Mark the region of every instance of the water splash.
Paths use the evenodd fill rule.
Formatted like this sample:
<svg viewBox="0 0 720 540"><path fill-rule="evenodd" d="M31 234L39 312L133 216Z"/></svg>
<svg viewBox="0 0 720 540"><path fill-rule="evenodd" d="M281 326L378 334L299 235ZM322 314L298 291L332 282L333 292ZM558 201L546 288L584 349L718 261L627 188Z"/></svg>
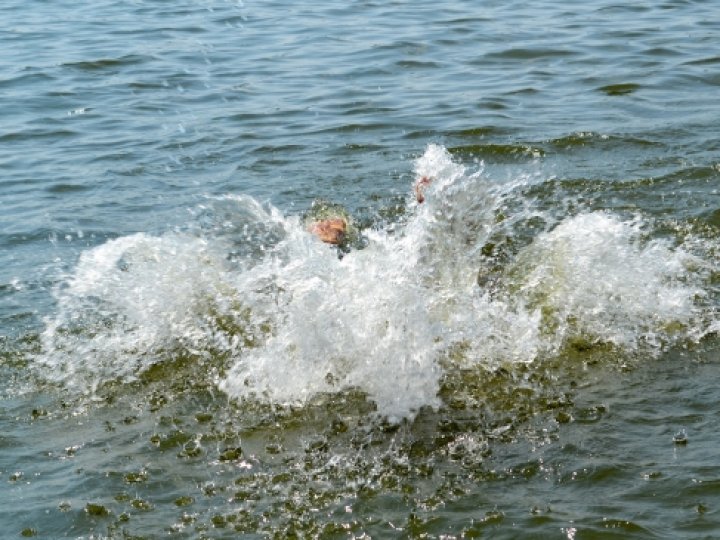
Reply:
<svg viewBox="0 0 720 540"><path fill-rule="evenodd" d="M516 294L530 306L537 306L542 310L548 345L555 350L564 339L574 336L582 336L592 341L603 341L627 350L637 350L642 343L657 348L678 333L683 333L701 321L701 310L696 301L705 295L699 283L693 282L692 269L701 261L681 248L672 248L667 240L646 238L641 219L625 221L605 212L593 212L568 218L551 231L538 236L531 246L520 253L512 269L518 276Z"/></svg>
<svg viewBox="0 0 720 540"><path fill-rule="evenodd" d="M431 144L415 164L416 175L432 178L424 204L417 204L408 193L408 216L394 227L364 231L366 247L339 258L337 252L307 233L298 217L287 217L274 208L241 195L210 199L196 210L192 231L154 236L139 234L114 240L83 253L73 273L56 292L58 309L47 321L42 337L43 351L35 363L45 376L85 392L111 380L132 381L152 366L184 353L219 365L213 382L231 397L299 405L324 393L357 389L375 403L380 414L396 418L414 415L422 406L440 407L439 388L443 373L454 366L513 366L559 354L566 343L580 338L589 346L603 342L628 351L647 350L652 355L676 339L697 339L717 326L704 286L703 259L648 233L649 225L639 217L628 221L604 211L555 217L523 197L525 187L539 180L525 176L501 183L487 177L481 165L472 171L454 161L443 147ZM448 351L463 351L450 364Z"/></svg>

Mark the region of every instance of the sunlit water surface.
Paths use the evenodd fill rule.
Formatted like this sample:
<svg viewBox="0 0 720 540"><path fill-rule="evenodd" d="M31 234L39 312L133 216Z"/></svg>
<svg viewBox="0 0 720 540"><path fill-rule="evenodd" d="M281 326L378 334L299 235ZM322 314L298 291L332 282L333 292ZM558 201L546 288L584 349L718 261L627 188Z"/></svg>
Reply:
<svg viewBox="0 0 720 540"><path fill-rule="evenodd" d="M0 9L6 52L0 59L0 254L0 527L8 537L71 538L712 538L720 535L718 376L720 209L719 19L710 4L677 0L627 5L610 0L570 6L560 2L236 2L213 0L29 3L9 0ZM303 217L317 199L346 207L360 236L341 252L308 234ZM412 183L423 175L432 179L422 205L413 198Z"/></svg>

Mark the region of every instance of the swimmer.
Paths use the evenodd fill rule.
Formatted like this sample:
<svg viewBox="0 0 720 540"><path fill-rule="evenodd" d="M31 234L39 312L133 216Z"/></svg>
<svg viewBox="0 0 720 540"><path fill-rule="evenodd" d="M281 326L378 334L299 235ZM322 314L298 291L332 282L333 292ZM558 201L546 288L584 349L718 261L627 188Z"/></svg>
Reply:
<svg viewBox="0 0 720 540"><path fill-rule="evenodd" d="M321 200L316 200L304 218L306 230L325 243L337 246L343 250L347 250L350 246L359 247L360 235L347 211L340 205ZM421 204L425 201L425 190L432 183L432 178L428 176L422 176L415 182L414 189L416 201Z"/></svg>
<svg viewBox="0 0 720 540"><path fill-rule="evenodd" d="M357 247L360 235L352 219L346 209L340 205L321 200L315 200L303 220L306 230L325 243L336 246L346 252L352 246Z"/></svg>

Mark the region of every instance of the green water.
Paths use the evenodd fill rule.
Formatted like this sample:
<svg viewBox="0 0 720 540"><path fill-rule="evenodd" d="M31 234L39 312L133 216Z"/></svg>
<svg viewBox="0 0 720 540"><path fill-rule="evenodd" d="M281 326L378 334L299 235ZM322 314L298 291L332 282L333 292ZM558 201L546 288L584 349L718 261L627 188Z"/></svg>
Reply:
<svg viewBox="0 0 720 540"><path fill-rule="evenodd" d="M0 59L0 404L0 529L7 538L714 538L720 535L717 387L720 201L718 16L712 3L677 1L623 5L610 0L574 6L556 2L338 2L310 3L128 0L123 2L2 4L0 19L7 52ZM349 212L360 237L342 256L307 235L302 220L316 199L338 204ZM413 201L412 182L424 174L433 178L425 205Z"/></svg>

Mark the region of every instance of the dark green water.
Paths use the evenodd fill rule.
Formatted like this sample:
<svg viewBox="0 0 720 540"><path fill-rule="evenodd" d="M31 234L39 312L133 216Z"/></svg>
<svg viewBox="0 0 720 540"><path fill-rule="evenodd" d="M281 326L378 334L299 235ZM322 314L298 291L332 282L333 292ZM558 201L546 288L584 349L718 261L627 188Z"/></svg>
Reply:
<svg viewBox="0 0 720 540"><path fill-rule="evenodd" d="M593 2L575 6L557 2L326 2L178 1L8 2L0 5L0 106L0 529L6 538L715 538L720 536L720 428L718 420L720 181L720 22L713 2ZM302 218L317 198L344 205L362 236L342 254L308 235ZM415 203L411 186L420 175L433 178L424 205Z"/></svg>

